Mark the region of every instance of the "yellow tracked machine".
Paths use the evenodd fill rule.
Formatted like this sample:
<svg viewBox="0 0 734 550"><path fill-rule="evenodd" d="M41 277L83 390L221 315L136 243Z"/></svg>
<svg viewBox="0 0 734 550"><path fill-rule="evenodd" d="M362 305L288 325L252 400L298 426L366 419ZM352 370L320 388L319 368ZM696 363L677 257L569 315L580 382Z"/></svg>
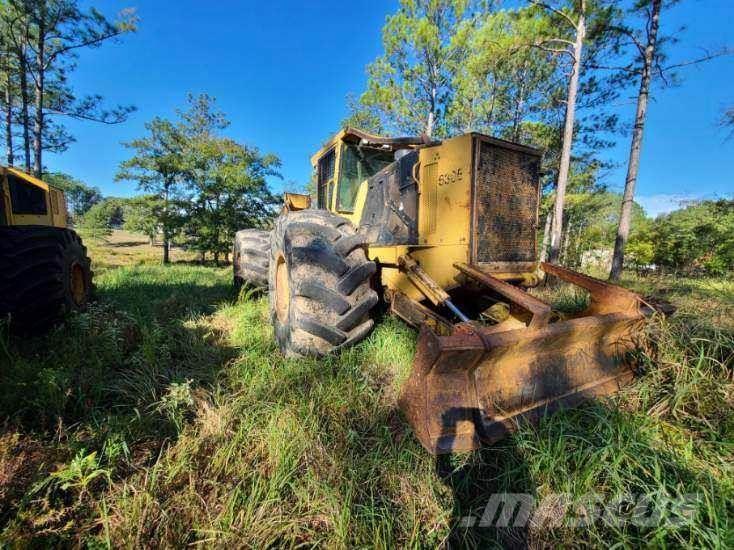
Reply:
<svg viewBox="0 0 734 550"><path fill-rule="evenodd" d="M644 320L653 311L633 292L555 265L537 262L540 150L473 133L438 142L420 138L382 138L349 127L336 134L312 159L317 185L317 205L312 207L308 196L286 194L284 207L272 232L245 230L237 234L234 250L235 282L268 287L275 338L287 356L322 355L358 342L372 330L374 313L381 304L420 332L413 369L401 392L400 405L422 445L433 454L469 450L502 437L522 420L533 420L559 407L573 406L587 398L612 393L634 376L626 359L640 344ZM548 274L588 290L591 302L586 311L565 320L554 314L550 306L523 290L537 284Z"/></svg>

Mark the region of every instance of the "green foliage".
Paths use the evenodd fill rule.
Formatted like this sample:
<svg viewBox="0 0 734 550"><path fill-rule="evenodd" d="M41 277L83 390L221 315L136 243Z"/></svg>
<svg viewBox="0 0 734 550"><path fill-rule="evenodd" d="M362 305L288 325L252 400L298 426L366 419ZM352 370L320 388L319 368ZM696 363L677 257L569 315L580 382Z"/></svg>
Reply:
<svg viewBox="0 0 734 550"><path fill-rule="evenodd" d="M110 482L110 470L101 467L96 451L87 454L85 450L81 449L68 464L55 471L45 480L34 489L32 493L37 493L44 489L52 491L56 490L77 492L79 501L83 498L93 482L101 477Z"/></svg>
<svg viewBox="0 0 734 550"><path fill-rule="evenodd" d="M177 201L184 201L183 182L186 173L186 167L184 160L185 137L177 125L167 120L157 117L145 125L148 135L123 145L134 151L134 155L121 164L115 180L128 180L137 182L139 189L153 195L161 204L161 208L154 211L154 214L163 234L164 244L164 261L167 260L167 245L182 225L182 217L175 207Z"/></svg>
<svg viewBox="0 0 734 550"><path fill-rule="evenodd" d="M80 234L86 238L93 239L103 239L111 234L113 228L119 225L122 219L122 211L121 202L117 199L106 199L93 205L89 209L79 220L75 227Z"/></svg>
<svg viewBox="0 0 734 550"><path fill-rule="evenodd" d="M627 245L625 253L626 260L633 266L642 267L647 266L653 263L655 256L655 252L653 244L648 241L633 238Z"/></svg>
<svg viewBox="0 0 734 550"><path fill-rule="evenodd" d="M665 269L690 273L701 272L712 274L724 274L734 269L734 200L723 199L715 201L702 201L659 217L646 229L633 236L630 243L632 247L648 247L653 249L653 262Z"/></svg>
<svg viewBox="0 0 734 550"><path fill-rule="evenodd" d="M596 187L594 173L572 173L569 183L570 192L566 196L565 218L562 239L562 263L570 267L581 267L587 252L598 252L611 251L616 235L620 209L621 195ZM634 228L642 230L649 223L640 204L633 203L632 223ZM549 195L541 205L542 223L548 214L553 203L553 196Z"/></svg>
<svg viewBox="0 0 734 550"><path fill-rule="evenodd" d="M32 163L35 176L42 177L44 151L63 152L74 142L74 137L61 121L65 118L113 124L123 122L135 108L130 106L103 107L103 97L97 94L79 94L72 84L71 74L76 69L80 50L95 48L123 34L136 30L137 18L133 9L123 9L114 20L107 17L94 7L82 6L78 0L8 0L0 3L0 42L2 46L3 68L7 77L0 79L0 86L10 93L11 101L20 107L12 117L10 137L6 136L6 141L11 141L15 133L24 143L12 145L24 152L26 169L30 170Z"/></svg>
<svg viewBox="0 0 734 550"><path fill-rule="evenodd" d="M475 26L466 28L465 53L457 62L452 85L454 89L448 109L448 125L451 134L472 131L477 131L505 137L520 142L522 124L532 117L537 121L554 109L562 92L562 82L555 77L556 63L553 57L547 53L530 45L539 37L538 20L531 17L527 9L490 11L480 18Z"/></svg>
<svg viewBox="0 0 734 550"><path fill-rule="evenodd" d="M167 391L163 396L157 405L157 409L173 423L179 433L183 430L185 420L191 416L191 412L195 404L194 398L192 394L191 380L187 380L183 382L172 382Z"/></svg>
<svg viewBox="0 0 734 550"><path fill-rule="evenodd" d="M208 96L200 96L191 102L190 110L182 114L183 124L182 129L186 136L185 161L187 168L187 183L192 197L185 224L191 247L203 253L212 252L217 260L220 254L227 254L231 249L235 231L243 228L264 226L275 214L275 206L278 201L268 188L266 178L270 176L278 176L279 159L273 155L262 155L257 148L242 145L217 133L229 124L223 114L216 110L213 99Z"/></svg>
<svg viewBox="0 0 734 550"><path fill-rule="evenodd" d="M90 187L70 175L59 172L51 172L44 174L42 179L49 184L63 190L66 198L72 220L82 216L94 205L102 200L102 195L98 187Z"/></svg>
<svg viewBox="0 0 734 550"><path fill-rule="evenodd" d="M274 205L277 201L267 187L267 177L276 176L280 162L276 156L260 153L257 148L243 145L218 134L229 125L224 114L216 109L213 98L206 95L188 97L189 109L178 112L177 121L170 121L157 118L145 125L149 135L126 145L136 152L133 157L122 163L115 179L137 181L140 189L151 194L141 202L130 205L129 212L133 217L132 224L152 239L159 227L166 243L183 233L189 245L202 253L211 252L217 258L230 250L234 233L239 229L262 226L274 215Z"/></svg>
<svg viewBox="0 0 734 550"><path fill-rule="evenodd" d="M367 89L353 106L353 114L347 122L356 125L362 125L366 130L413 134L444 135L445 131L444 117L453 91L452 81L463 54L475 2L464 0L401 0L398 12L388 17L383 30L383 42L384 54L367 67L368 80Z"/></svg>
<svg viewBox="0 0 734 550"><path fill-rule="evenodd" d="M159 221L162 217L163 205L163 201L154 195L145 195L126 199L123 203L123 228L128 231L141 234L147 236L152 245L160 230Z"/></svg>

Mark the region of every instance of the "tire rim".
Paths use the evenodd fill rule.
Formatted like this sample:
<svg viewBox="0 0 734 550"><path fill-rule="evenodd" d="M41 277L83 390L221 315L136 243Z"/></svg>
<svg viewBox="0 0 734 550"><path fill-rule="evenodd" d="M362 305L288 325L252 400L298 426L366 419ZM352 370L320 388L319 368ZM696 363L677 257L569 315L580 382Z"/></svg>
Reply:
<svg viewBox="0 0 734 550"><path fill-rule="evenodd" d="M84 274L84 270L77 262L71 265L70 279L71 295L75 304L80 307L86 302L86 287Z"/></svg>
<svg viewBox="0 0 734 550"><path fill-rule="evenodd" d="M276 263L275 284L275 307L278 320L282 323L286 323L288 316L290 297L290 291L287 265L284 257L281 253L277 259Z"/></svg>

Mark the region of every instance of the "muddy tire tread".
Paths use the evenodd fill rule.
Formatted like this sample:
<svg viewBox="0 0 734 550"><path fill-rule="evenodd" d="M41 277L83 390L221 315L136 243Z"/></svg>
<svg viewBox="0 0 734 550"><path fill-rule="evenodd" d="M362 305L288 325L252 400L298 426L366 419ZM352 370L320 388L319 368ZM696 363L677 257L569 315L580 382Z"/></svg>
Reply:
<svg viewBox="0 0 734 550"><path fill-rule="evenodd" d="M369 314L379 299L371 285L371 278L376 270L375 264L367 258L363 239L348 220L323 210L307 210L284 214L278 219L273 235L270 260L270 312L277 342L283 352L290 356L322 356L333 351L358 342L368 335L374 324ZM291 290L287 320L281 323L276 313L276 263L282 254L288 267Z"/></svg>

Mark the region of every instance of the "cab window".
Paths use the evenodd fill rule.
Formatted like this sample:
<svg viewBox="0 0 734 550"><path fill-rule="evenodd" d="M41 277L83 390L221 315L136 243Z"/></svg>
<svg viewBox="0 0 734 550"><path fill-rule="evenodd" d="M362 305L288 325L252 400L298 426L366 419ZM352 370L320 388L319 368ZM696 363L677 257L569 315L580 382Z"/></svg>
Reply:
<svg viewBox="0 0 734 550"><path fill-rule="evenodd" d="M319 209L327 209L331 203L331 191L334 185L328 185L333 181L335 168L335 149L332 149L319 159L318 164L317 196Z"/></svg>
<svg viewBox="0 0 734 550"><path fill-rule="evenodd" d="M350 144L345 144L341 157L337 210L348 212L353 211L360 184L365 180L371 177L394 161L394 153L381 149L371 148Z"/></svg>
<svg viewBox="0 0 734 550"><path fill-rule="evenodd" d="M36 186L12 174L7 174L13 214L22 215L47 215L46 195L43 189Z"/></svg>

